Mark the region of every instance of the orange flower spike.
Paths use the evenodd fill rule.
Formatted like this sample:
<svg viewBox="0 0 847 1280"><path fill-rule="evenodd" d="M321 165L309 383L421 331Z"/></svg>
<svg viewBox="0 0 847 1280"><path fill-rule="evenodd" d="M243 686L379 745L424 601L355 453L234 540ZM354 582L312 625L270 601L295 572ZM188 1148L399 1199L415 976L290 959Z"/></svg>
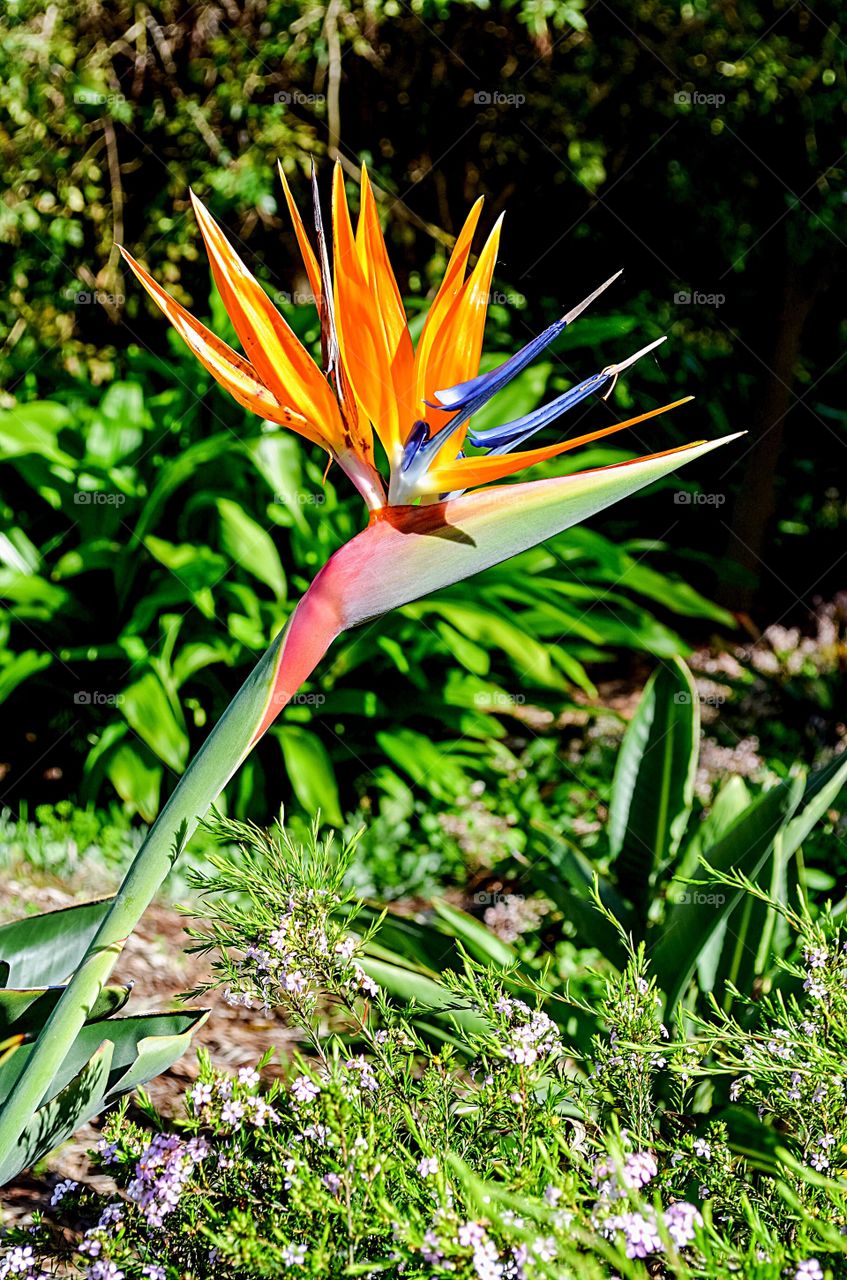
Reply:
<svg viewBox="0 0 847 1280"><path fill-rule="evenodd" d="M215 283L245 351L262 380L280 401L290 400L320 431L331 447L343 448L344 444L337 404L328 384L310 356L286 323L254 276L248 271L214 220L202 204L192 193L192 201L209 257Z"/></svg>
<svg viewBox="0 0 847 1280"><path fill-rule="evenodd" d="M290 216L303 260L304 265L316 303L320 311L321 289L321 274L318 262L287 181L281 162L278 161L278 170Z"/></svg>
<svg viewBox="0 0 847 1280"><path fill-rule="evenodd" d="M465 274L473 239L482 209L484 197L479 197L473 206L455 242L444 276L426 316L416 352L416 416L427 417L427 407L425 403L428 393L427 388L437 383L441 385L440 380L429 373L430 355L448 316L454 300L464 284Z"/></svg>
<svg viewBox="0 0 847 1280"><path fill-rule="evenodd" d="M476 374L479 369L491 284L498 251L503 218L501 214L492 230L473 271L454 300L447 317L440 330L428 360L424 394L423 416L429 423L433 436L441 431L456 416L452 410L433 408L427 401L434 401L437 388L463 382ZM467 428L465 423L446 443L438 458L446 461L461 449Z"/></svg>
<svg viewBox="0 0 847 1280"><path fill-rule="evenodd" d="M694 397L688 396L632 418L557 444L519 452L464 458L442 466L435 464L425 479L425 492L437 493L462 489L502 479L519 471L582 446L587 445L653 418L689 402Z"/></svg>
<svg viewBox="0 0 847 1280"><path fill-rule="evenodd" d="M326 443L319 430L310 424L305 417L288 405L281 404L261 380L251 364L209 330L166 292L127 251L121 247L123 258L147 291L201 363L242 407L276 424L289 426L309 440L324 447Z"/></svg>
<svg viewBox="0 0 847 1280"><path fill-rule="evenodd" d="M398 464L403 445L399 412L391 374L391 357L382 321L375 311L375 304L362 268L353 232L340 164L336 166L333 177L333 227L335 299L339 346L346 373L358 404L371 421L385 448L392 467Z"/></svg>
<svg viewBox="0 0 847 1280"><path fill-rule="evenodd" d="M391 378L397 403L400 423L410 425L416 416L413 402L414 352L402 299L389 258L379 221L375 199L366 166L362 164L360 213L356 233L356 244L362 269L370 290L377 315L381 321L389 355Z"/></svg>

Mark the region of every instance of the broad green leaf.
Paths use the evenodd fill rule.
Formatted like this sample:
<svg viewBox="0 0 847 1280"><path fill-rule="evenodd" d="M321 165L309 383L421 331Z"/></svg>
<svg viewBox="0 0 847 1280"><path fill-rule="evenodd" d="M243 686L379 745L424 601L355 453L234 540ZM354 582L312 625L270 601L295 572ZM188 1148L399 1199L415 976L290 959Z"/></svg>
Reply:
<svg viewBox="0 0 847 1280"><path fill-rule="evenodd" d="M707 856L711 847L717 843L752 802L752 794L741 776L731 776L720 788L707 815L697 824L686 842L674 874L679 877L688 877L696 874L702 856Z"/></svg>
<svg viewBox="0 0 847 1280"><path fill-rule="evenodd" d="M136 1014L87 1024L81 1029L63 1062L43 1095L42 1104L57 1096L92 1056L103 1041L108 1039L114 1046L108 1090L116 1089L121 1079L134 1064L141 1044L151 1037L183 1038L206 1018L208 1010L193 1010L185 1012L155 1013ZM33 1049L33 1044L26 1044L0 1066L0 1099L4 1099L17 1078L25 1068Z"/></svg>
<svg viewBox="0 0 847 1280"><path fill-rule="evenodd" d="M0 460L8 460L22 455L33 454L70 469L76 469L77 461L59 446L58 439L61 430L71 425L73 419L70 409L54 401L36 401L0 412Z"/></svg>
<svg viewBox="0 0 847 1280"><path fill-rule="evenodd" d="M499 938L484 924L467 913L451 906L442 899L434 899L432 903L433 909L446 927L448 932L460 940L470 954L480 962L506 968L515 963L517 957L513 947Z"/></svg>
<svg viewBox="0 0 847 1280"><path fill-rule="evenodd" d="M609 849L615 861L618 883L627 897L643 907L659 872L673 859L679 847L691 810L699 744L699 702L693 679L682 661L676 660L660 666L650 678L626 732L617 759L610 802L608 826Z"/></svg>
<svg viewBox="0 0 847 1280"><path fill-rule="evenodd" d="M444 986L422 972L400 965L381 960L366 954L361 960L362 968L376 983L392 996L407 1003L414 1002L416 1008L435 1014L470 1031L482 1032L486 1027L486 1023L480 1014L470 1008Z"/></svg>
<svg viewBox="0 0 847 1280"><path fill-rule="evenodd" d="M683 995L695 971L700 955L726 920L730 921L729 930L734 929L733 914L745 895L722 884L681 887L675 901L668 907L664 923L658 930L650 952L651 963L656 976L667 995L669 1008L673 1007ZM709 864L719 871L737 870L752 879L757 877L773 851L774 843L783 825L795 812L803 792L804 778L799 775L785 781L762 795L748 808L709 852Z"/></svg>
<svg viewBox="0 0 847 1280"><path fill-rule="evenodd" d="M110 753L105 757L104 770L121 799L147 822L152 822L158 813L163 772L162 766L145 758L146 752L137 744L124 740Z"/></svg>
<svg viewBox="0 0 847 1280"><path fill-rule="evenodd" d="M18 1142L0 1152L0 1186L7 1182L66 1140L77 1128L98 1111L103 1094L107 1086L113 1053L113 1045L105 1038L89 1059L78 1070L76 1074L49 1104L43 1105L29 1119Z"/></svg>
<svg viewBox="0 0 847 1280"><path fill-rule="evenodd" d="M221 523L221 538L224 551L236 564L270 588L279 601L286 597L286 581L279 555L271 537L239 504L229 499L219 498L216 503Z"/></svg>
<svg viewBox="0 0 847 1280"><path fill-rule="evenodd" d="M50 666L53 660L52 655L43 651L33 650L29 650L15 655L0 668L0 704L4 701L16 687L27 679Z"/></svg>
<svg viewBox="0 0 847 1280"><path fill-rule="evenodd" d="M441 800L453 800L468 786L468 780L465 774L450 758L442 746L438 746L425 736L412 730L403 729L395 731L384 731L377 734L377 742L380 748L389 759L409 776L414 784Z"/></svg>
<svg viewBox="0 0 847 1280"><path fill-rule="evenodd" d="M0 989L0 1040L13 1035L31 1036L40 1030L64 990L61 985L37 988L16 989L8 988ZM93 1009L88 1013L87 1022L108 1018L121 1009L129 998L131 986L108 986L103 989Z"/></svg>
<svg viewBox="0 0 847 1280"><path fill-rule="evenodd" d="M798 813L787 825L784 834L784 845L786 854L791 855L800 847L813 828L838 798L841 791L847 784L847 751L836 756L824 767L818 770L810 776Z"/></svg>
<svg viewBox="0 0 847 1280"><path fill-rule="evenodd" d="M294 792L306 812L313 816L319 809L323 821L336 828L343 823L336 780L330 757L319 737L314 733L299 726L285 724L273 731L282 748L286 769Z"/></svg>
<svg viewBox="0 0 847 1280"><path fill-rule="evenodd" d="M157 674L151 669L124 689L119 707L121 712L134 732L149 746L156 756L177 773L182 773L187 763L189 748L189 741L181 708L170 699Z"/></svg>
<svg viewBox="0 0 847 1280"><path fill-rule="evenodd" d="M111 897L28 917L0 926L0 960L10 966L5 985L18 988L52 986L64 982L78 965L112 903Z"/></svg>

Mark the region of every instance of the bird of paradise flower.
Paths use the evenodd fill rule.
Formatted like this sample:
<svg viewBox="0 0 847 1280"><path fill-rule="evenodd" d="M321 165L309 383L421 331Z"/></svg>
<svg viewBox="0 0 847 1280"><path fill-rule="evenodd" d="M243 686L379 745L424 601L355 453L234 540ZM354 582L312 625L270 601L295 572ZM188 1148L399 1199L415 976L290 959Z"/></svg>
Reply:
<svg viewBox="0 0 847 1280"><path fill-rule="evenodd" d="M415 349L377 215L373 189L363 168L357 228L353 230L340 165L335 168L332 197L332 269L314 180L315 241L312 245L280 166L285 196L321 322L321 368L317 365L199 200L192 198L215 282L245 353L241 356L179 305L124 249L126 262L199 360L240 405L322 447L360 492L369 513L367 526L329 559L192 762L144 842L93 942L47 1024L20 1078L0 1111L0 1153L20 1142L123 944L171 867L174 855L248 754L342 631L507 559L574 525L734 437L698 442L603 468L489 488L480 487L647 420L685 403L684 399L555 444L522 448L535 434L587 398L608 395L620 373L659 344L655 343L595 373L542 407L492 430L473 430L472 417L564 331L618 276L614 276L491 372L479 373L484 328L502 221L498 220L470 270L470 256L483 201L475 203L458 237ZM387 459L387 484L375 457L374 432Z"/></svg>

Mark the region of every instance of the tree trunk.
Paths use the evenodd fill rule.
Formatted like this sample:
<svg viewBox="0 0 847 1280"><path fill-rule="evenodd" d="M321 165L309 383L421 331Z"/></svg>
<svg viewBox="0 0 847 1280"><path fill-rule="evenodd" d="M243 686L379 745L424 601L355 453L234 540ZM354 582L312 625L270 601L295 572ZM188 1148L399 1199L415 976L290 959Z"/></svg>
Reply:
<svg viewBox="0 0 847 1280"><path fill-rule="evenodd" d="M733 509L726 551L727 558L736 562L750 577L749 582L724 582L720 595L724 604L736 612L749 612L754 605L764 565L762 554L776 510L776 486L787 418L795 398L793 390L794 375L806 322L822 286L821 278L808 269L789 267L782 293L775 336L768 355L763 356L768 372L763 373L763 392L752 418L754 441L746 457L743 476Z"/></svg>

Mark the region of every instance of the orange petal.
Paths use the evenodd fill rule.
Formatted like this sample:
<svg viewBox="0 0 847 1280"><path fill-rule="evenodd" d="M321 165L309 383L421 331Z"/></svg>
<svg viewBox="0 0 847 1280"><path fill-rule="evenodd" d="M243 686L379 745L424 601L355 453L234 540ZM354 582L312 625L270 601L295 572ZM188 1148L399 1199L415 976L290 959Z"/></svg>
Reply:
<svg viewBox="0 0 847 1280"><path fill-rule="evenodd" d="M239 404L267 420L289 426L313 442L326 447L326 442L318 429L291 407L281 403L261 381L252 365L215 335L169 295L125 249L121 248L123 257L138 279L203 365Z"/></svg>
<svg viewBox="0 0 847 1280"><path fill-rule="evenodd" d="M433 401L437 388L451 386L469 379L478 373L492 278L498 250L502 223L502 214L491 232L473 271L455 297L447 315L439 329L428 358L423 399ZM434 409L425 404L422 414L429 423L433 434L444 428L455 415L452 411ZM467 423L447 441L439 456L445 462L454 458L461 447L467 431Z"/></svg>
<svg viewBox="0 0 847 1280"><path fill-rule="evenodd" d="M201 203L192 193L192 201L209 257L215 283L245 351L261 379L279 400L291 400L303 415L315 424L340 448L344 444L336 429L339 423L336 401L322 373L272 303L263 289L241 261L218 226Z"/></svg>
<svg viewBox="0 0 847 1280"><path fill-rule="evenodd" d="M416 415L413 402L414 353L402 299L390 261L378 217L376 203L366 167L362 165L360 214L356 234L356 243L362 269L377 308L377 313L382 323L389 355L391 373L401 426L408 430Z"/></svg>
<svg viewBox="0 0 847 1280"><path fill-rule="evenodd" d="M392 356L377 305L364 274L353 234L341 168L336 164L333 180L333 228L336 324L343 363L356 400L372 423L391 458L395 458L401 446L399 409L392 374Z"/></svg>
<svg viewBox="0 0 847 1280"><path fill-rule="evenodd" d="M462 489L503 478L525 468L557 456L580 446L589 444L666 412L690 401L692 397L688 396L630 419L558 444L500 455L465 458L439 467L435 465L421 481L421 492L439 493Z"/></svg>
<svg viewBox="0 0 847 1280"><path fill-rule="evenodd" d="M318 309L320 309L321 289L321 280L320 269L313 249L306 232L304 225L289 187L281 162L278 160L278 168L288 208L309 281Z"/></svg>
<svg viewBox="0 0 847 1280"><path fill-rule="evenodd" d="M483 197L479 197L472 208L456 241L442 281L427 314L416 351L416 414L425 418L428 411L425 402L435 384L432 377L427 375L431 352L456 296L464 283L465 273L472 243L483 205Z"/></svg>

